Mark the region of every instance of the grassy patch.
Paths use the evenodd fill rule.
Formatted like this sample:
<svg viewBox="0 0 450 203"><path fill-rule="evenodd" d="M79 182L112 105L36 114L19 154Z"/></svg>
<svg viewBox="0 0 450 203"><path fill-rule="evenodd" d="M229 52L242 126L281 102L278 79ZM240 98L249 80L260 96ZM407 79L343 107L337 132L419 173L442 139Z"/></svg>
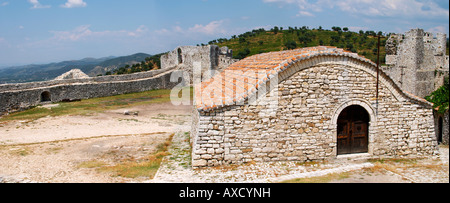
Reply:
<svg viewBox="0 0 450 203"><path fill-rule="evenodd" d="M130 178L144 177L153 178L160 166L163 157L169 154L166 152L159 152L149 156L146 160L142 160L139 162L135 162L129 161L112 166L103 166L97 169L98 171L105 172L111 172L115 176Z"/></svg>
<svg viewBox="0 0 450 203"><path fill-rule="evenodd" d="M158 145L156 152L138 160L131 160L129 159L123 160L116 164L109 165L102 161L97 160L93 160L81 163L78 167L81 168L94 168L100 172L105 172L112 173L113 176L118 176L122 177L131 178L146 177L152 179L158 170L162 161L163 157L170 155L168 149L171 144L172 139L174 135L173 133L165 142Z"/></svg>
<svg viewBox="0 0 450 203"><path fill-rule="evenodd" d="M10 150L10 154L12 155L21 156L27 156L33 153L29 150L31 149L25 148L19 148L17 149Z"/></svg>
<svg viewBox="0 0 450 203"><path fill-rule="evenodd" d="M435 163L431 163L421 162L422 159L400 159L395 158L391 159L376 159L368 160L374 164L375 165L371 169L373 172L385 170L390 171L395 173L401 171L415 168L419 168L429 170L437 171L441 170L443 164Z"/></svg>
<svg viewBox="0 0 450 203"><path fill-rule="evenodd" d="M36 120L48 116L54 117L68 115L91 115L109 110L111 110L148 104L163 103L170 102L171 100L170 96L171 90L153 90L144 92L127 94L98 98L89 99L75 102L65 103L58 103L58 106L50 108L35 107L25 111L13 113L9 115L0 118L0 122L16 120ZM193 96L193 91L192 87L190 91L192 99Z"/></svg>
<svg viewBox="0 0 450 203"><path fill-rule="evenodd" d="M351 173L345 172L343 173L334 173L323 176L318 177L304 178L295 179L282 182L283 183L326 183L330 182L334 180L339 180L347 178L349 178L350 174Z"/></svg>
<svg viewBox="0 0 450 203"><path fill-rule="evenodd" d="M79 168L99 168L104 166L108 164L107 163L102 161L96 160L89 160L91 161L86 161L79 164L78 167Z"/></svg>

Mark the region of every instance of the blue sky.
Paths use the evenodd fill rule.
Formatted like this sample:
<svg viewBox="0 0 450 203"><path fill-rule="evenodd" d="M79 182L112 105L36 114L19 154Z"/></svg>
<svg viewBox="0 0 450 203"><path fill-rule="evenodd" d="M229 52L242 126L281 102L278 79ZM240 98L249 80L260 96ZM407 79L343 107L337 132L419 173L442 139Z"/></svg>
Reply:
<svg viewBox="0 0 450 203"><path fill-rule="evenodd" d="M231 36L262 27L268 29L274 26L291 27L308 26L312 28L322 27L330 30L332 26L349 27L352 31L367 30L402 33L412 28L422 28L428 31L449 33L449 2L444 0L283 0L0 0L0 66L55 62L90 57L121 56L140 52L155 54L171 50L181 45L194 45L208 42L214 39Z"/></svg>

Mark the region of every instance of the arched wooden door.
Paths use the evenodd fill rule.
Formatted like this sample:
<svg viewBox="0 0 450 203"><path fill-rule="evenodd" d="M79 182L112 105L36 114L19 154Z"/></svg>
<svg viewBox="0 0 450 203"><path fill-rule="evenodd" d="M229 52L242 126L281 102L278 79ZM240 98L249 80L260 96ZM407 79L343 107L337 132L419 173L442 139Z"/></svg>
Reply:
<svg viewBox="0 0 450 203"><path fill-rule="evenodd" d="M369 124L370 118L368 112L361 106L354 105L350 106L343 110L339 116L337 124L338 124L337 135L337 151L338 155L358 153L368 153L368 140Z"/></svg>

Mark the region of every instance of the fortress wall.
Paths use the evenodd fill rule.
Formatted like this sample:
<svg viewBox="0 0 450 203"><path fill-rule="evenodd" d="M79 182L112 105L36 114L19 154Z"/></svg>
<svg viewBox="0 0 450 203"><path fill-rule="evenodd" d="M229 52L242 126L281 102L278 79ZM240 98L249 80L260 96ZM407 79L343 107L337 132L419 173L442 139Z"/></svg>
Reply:
<svg viewBox="0 0 450 203"><path fill-rule="evenodd" d="M77 100L116 95L160 89L171 89L176 86L178 82L172 83L170 80L172 71L167 72L167 73L148 78L141 78L146 75L156 75L156 72L151 73L137 74L129 75L125 77L116 76L104 77L97 81L95 78L76 80L52 81L37 83L18 84L11 86L15 88L22 87L28 87L25 89L20 90L0 91L0 115L16 111L24 110L42 103L41 96L44 92L49 92L50 96L51 102L72 101ZM121 78L139 78L139 79L132 80L116 81ZM100 82L108 78L112 80L109 81Z"/></svg>
<svg viewBox="0 0 450 203"><path fill-rule="evenodd" d="M79 83L94 83L109 82L126 81L143 79L150 78L168 71L175 69L175 66L170 68L150 71L130 74L122 75L114 75L97 77L80 79L58 80L45 81L41 82L20 83L10 84L4 84L0 85L0 93L3 92L10 91L23 90L36 88L40 88L58 85L70 84Z"/></svg>
<svg viewBox="0 0 450 203"><path fill-rule="evenodd" d="M413 29L403 34L395 34L390 36L386 43L386 53L387 51L386 61L387 67L381 67L401 88L418 96L423 98L429 95L443 84L444 75L445 76L449 74L449 62L448 57L446 54L446 34L437 33L435 37L432 33L426 32L422 29Z"/></svg>

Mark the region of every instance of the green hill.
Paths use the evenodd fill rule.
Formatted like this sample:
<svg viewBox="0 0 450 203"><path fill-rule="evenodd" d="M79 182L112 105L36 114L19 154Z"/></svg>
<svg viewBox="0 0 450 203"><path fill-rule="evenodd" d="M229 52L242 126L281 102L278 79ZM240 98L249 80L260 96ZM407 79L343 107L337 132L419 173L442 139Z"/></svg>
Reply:
<svg viewBox="0 0 450 203"><path fill-rule="evenodd" d="M319 46L319 45L330 46L334 46L348 50L363 56L375 62L377 61L377 45L378 41L376 32L372 31L365 31L353 32L348 30L348 28L333 27L332 30L325 30L320 27L317 29L310 29L304 26L305 27L298 28L289 27L286 29L275 27L267 31L263 29L253 30L237 36L233 36L229 39L223 38L211 41L207 44L214 44L220 46L226 46L233 49L234 58L241 59L253 55L261 53L306 47ZM380 49L380 62L381 64L385 63L385 44L386 40L385 36L382 35Z"/></svg>

